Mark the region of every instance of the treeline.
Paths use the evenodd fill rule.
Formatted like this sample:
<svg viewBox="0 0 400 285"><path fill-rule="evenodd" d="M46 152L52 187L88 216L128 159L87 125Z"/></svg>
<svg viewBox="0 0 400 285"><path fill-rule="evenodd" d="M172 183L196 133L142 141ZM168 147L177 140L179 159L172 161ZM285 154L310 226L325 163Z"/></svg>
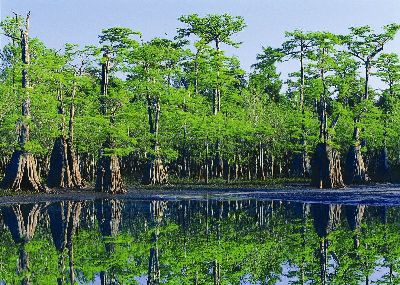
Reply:
<svg viewBox="0 0 400 285"><path fill-rule="evenodd" d="M284 44L279 48L263 47L249 75L242 69L238 58L224 53L227 46L240 47L235 37L246 26L243 18L226 14L201 17L195 14L181 17L176 36L171 39L155 38L146 42L139 32L120 26L101 31L98 45L80 47L74 44L66 44L63 50L48 49L39 39L29 37L30 14L25 17L16 15L1 21L2 32L9 40L1 52L0 89L0 133L1 170L4 174L2 188L47 191L47 187L78 188L94 182L96 190L114 193L123 192L125 184L138 181L148 184L162 184L176 178L208 183L209 179L246 180L280 177L310 177L313 186L324 188L341 187L347 184L358 184L370 181L392 181L397 179L400 162L399 107L400 62L397 54L384 54L383 49L395 36L400 26L396 24L386 25L379 34L367 26L350 28L347 35L338 35L327 32L288 31ZM282 76L276 67L286 61L297 67L295 72ZM378 79L380 88L372 88L370 78Z"/></svg>

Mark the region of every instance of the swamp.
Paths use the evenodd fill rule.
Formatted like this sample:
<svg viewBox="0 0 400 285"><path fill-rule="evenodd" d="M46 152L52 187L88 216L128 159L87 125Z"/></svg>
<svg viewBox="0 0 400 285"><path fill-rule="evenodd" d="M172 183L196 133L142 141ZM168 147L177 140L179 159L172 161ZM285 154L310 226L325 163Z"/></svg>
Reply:
<svg viewBox="0 0 400 285"><path fill-rule="evenodd" d="M74 21L57 21L61 49L48 44L34 28L44 20L35 18L40 9L29 12L27 3L23 13L11 12L0 20L0 225L0 285L13 284L146 284L239 285L288 284L400 284L400 57L394 46L400 25L393 20L382 25L350 25L341 31L294 29L281 33L280 42L269 45L266 37L247 69L236 52L247 45L240 38L254 21L229 13L182 13L176 20L173 33L164 33L161 24L156 27L163 36L155 36L146 28L140 32L138 19L131 19L126 26L103 23L95 42L79 39L84 30L76 31L77 42L62 41ZM262 33L251 36L260 39Z"/></svg>

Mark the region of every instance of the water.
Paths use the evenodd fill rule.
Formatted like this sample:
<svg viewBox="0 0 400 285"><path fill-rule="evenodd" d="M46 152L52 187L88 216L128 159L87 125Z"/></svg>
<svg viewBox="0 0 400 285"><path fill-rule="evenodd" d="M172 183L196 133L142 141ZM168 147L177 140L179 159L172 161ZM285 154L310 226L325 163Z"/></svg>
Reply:
<svg viewBox="0 0 400 285"><path fill-rule="evenodd" d="M104 200L75 202L69 201L33 204L17 204L0 207L0 279L2 284L101 284L397 284L400 280L400 208L386 206L315 204L243 198L239 200L208 199L156 200Z"/></svg>

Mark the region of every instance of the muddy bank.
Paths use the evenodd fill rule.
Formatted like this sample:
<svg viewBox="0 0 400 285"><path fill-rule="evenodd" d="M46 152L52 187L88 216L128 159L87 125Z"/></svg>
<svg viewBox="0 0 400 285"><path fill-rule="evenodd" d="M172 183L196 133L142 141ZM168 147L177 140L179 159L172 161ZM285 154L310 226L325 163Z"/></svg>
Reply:
<svg viewBox="0 0 400 285"><path fill-rule="evenodd" d="M152 188L130 188L127 193L113 195L95 192L91 189L81 190L56 190L52 193L28 194L12 195L0 197L0 205L19 203L54 202L66 200L83 201L88 200L117 198L118 199L153 200L178 200L182 199L203 200L208 198L225 200L234 199L247 199L272 200L280 200L298 202L344 204L388 205L400 205L400 184L379 184L381 185L349 187L342 189L331 189L327 190L313 189L303 185L293 185L276 188L250 187L242 188L188 187L182 186L178 187Z"/></svg>

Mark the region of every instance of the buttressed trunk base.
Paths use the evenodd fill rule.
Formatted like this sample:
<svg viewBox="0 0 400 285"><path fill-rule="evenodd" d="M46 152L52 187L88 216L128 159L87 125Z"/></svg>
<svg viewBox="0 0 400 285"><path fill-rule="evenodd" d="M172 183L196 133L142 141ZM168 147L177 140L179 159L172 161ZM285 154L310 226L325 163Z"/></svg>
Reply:
<svg viewBox="0 0 400 285"><path fill-rule="evenodd" d="M366 169L361 152L360 146L351 146L348 151L346 160L345 169L345 174L344 176L346 185L357 184L362 184L366 183L369 179L367 174Z"/></svg>
<svg viewBox="0 0 400 285"><path fill-rule="evenodd" d="M48 187L73 188L82 188L83 184L80 173L78 160L73 149L72 144L68 142L65 138L61 136L55 141L51 156L50 162L50 166L48 178Z"/></svg>
<svg viewBox="0 0 400 285"><path fill-rule="evenodd" d="M49 192L47 187L41 184L40 178L37 171L37 164L35 159L33 155L29 153L19 150L15 150L11 158L10 162L7 166L5 176L0 186L5 189L9 189L17 191L25 190L37 192Z"/></svg>
<svg viewBox="0 0 400 285"><path fill-rule="evenodd" d="M108 156L102 155L98 163L95 191L106 193L114 194L121 193L125 193L125 189L123 187L123 182L121 172L120 163L118 157L114 155Z"/></svg>
<svg viewBox="0 0 400 285"><path fill-rule="evenodd" d="M332 188L340 188L344 187L341 171L340 161L340 157L338 153L325 143L319 143L316 148L315 152L312 159L311 184L313 187L317 187L321 189Z"/></svg>
<svg viewBox="0 0 400 285"><path fill-rule="evenodd" d="M147 164L145 174L143 177L143 182L146 184L164 184L168 182L168 175L166 167L165 168L163 164L161 158L156 158L152 160L150 160Z"/></svg>

